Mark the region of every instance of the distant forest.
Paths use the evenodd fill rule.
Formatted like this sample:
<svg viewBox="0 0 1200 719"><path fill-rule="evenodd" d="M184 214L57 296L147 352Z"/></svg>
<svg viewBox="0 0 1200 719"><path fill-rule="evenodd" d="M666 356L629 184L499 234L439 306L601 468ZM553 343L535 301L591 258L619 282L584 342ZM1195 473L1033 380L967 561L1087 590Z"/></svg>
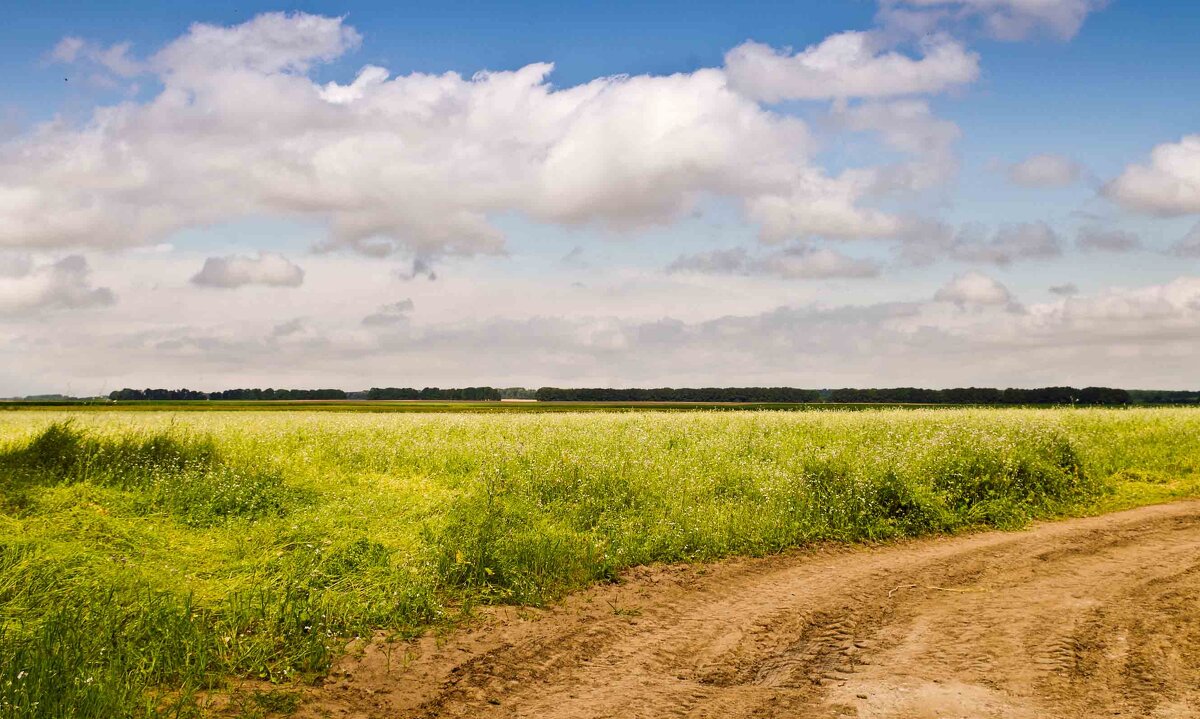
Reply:
<svg viewBox="0 0 1200 719"><path fill-rule="evenodd" d="M419 390L412 388L374 388L365 392L348 392L338 389L290 389L256 388L234 389L208 393L189 389L133 389L127 388L109 393L109 399L116 401L163 400L256 400L261 401L282 400L336 400L357 399L380 400L449 400L498 401L502 398L501 391L490 387L473 387L452 389L428 388Z"/></svg>
<svg viewBox="0 0 1200 719"><path fill-rule="evenodd" d="M965 388L938 390L915 388L809 390L782 387L764 388L646 389L563 389L546 387L537 390L536 399L544 401L624 401L709 402L787 402L955 404L984 405L1074 404L1089 405L1119 405L1133 403L1129 390L1095 387L1079 389L1068 387L1053 387L1034 389Z"/></svg>
<svg viewBox="0 0 1200 719"><path fill-rule="evenodd" d="M338 389L232 389L210 393L187 389L132 389L127 388L109 393L109 399L116 401L161 400L327 400L348 399L348 393Z"/></svg>
<svg viewBox="0 0 1200 719"><path fill-rule="evenodd" d="M372 388L366 394L366 399L373 400L456 400L479 401L498 401L503 398L500 390L490 387L472 387L453 389L427 388L419 390L412 388Z"/></svg>
<svg viewBox="0 0 1200 719"><path fill-rule="evenodd" d="M649 389L579 388L571 389L544 387L537 390L535 398L540 401L605 401L610 402L633 401L682 402L762 402L807 403L822 402L820 391L783 387L703 388L665 388Z"/></svg>
<svg viewBox="0 0 1200 719"><path fill-rule="evenodd" d="M1034 389L959 388L939 390L916 388L854 389L850 388L814 390L785 387L700 388L565 388L543 387L536 390L514 387L500 389L486 386L459 388L372 388L366 391L347 392L339 389L235 389L213 392L184 389L123 389L110 393L109 399L116 401L169 400L420 400L497 401L504 399L534 399L545 402L567 401L620 402L742 402L765 403L886 403L976 405L1069 405L1200 404L1200 391L1127 390L1102 387L1050 387Z"/></svg>

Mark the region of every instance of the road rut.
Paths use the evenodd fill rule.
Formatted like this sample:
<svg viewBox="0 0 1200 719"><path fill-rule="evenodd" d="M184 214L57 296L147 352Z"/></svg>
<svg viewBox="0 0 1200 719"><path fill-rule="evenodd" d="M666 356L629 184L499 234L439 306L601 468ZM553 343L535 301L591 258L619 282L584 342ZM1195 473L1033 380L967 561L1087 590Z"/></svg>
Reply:
<svg viewBox="0 0 1200 719"><path fill-rule="evenodd" d="M618 584L585 590L550 610L498 610L483 622L440 639L431 637L409 644L375 642L349 655L304 704L301 717L536 717L540 719L818 717L894 718L1200 717L1200 502L1190 501L1035 526L1020 532L992 532L865 547L822 548L766 558L632 570Z"/></svg>

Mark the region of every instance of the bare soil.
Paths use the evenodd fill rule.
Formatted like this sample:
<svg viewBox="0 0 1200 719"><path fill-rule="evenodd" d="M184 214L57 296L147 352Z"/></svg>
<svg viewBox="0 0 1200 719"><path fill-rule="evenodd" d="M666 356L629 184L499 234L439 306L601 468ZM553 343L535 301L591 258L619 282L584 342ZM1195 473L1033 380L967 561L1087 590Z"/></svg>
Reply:
<svg viewBox="0 0 1200 719"><path fill-rule="evenodd" d="M619 583L578 593L548 611L503 609L449 636L408 643L373 642L353 649L322 686L307 696L299 717L534 717L552 719L619 717L844 717L885 718L1200 717L1200 502L1189 501L1070 521L1040 524L1019 533L992 532L868 547L823 548L767 558L632 570Z"/></svg>

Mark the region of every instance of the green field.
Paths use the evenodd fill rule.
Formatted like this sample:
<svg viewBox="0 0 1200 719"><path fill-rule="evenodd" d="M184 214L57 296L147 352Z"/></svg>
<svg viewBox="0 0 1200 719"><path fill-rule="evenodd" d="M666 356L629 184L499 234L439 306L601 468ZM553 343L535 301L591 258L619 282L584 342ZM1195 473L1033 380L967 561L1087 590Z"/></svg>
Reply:
<svg viewBox="0 0 1200 719"><path fill-rule="evenodd" d="M251 703L242 716L285 705L288 688L320 676L349 639L382 631L404 636L455 623L480 602L541 604L635 564L763 554L817 542L875 541L983 527L1017 528L1033 519L1100 511L1200 493L1200 409L910 409L849 412L709 411L679 412L317 412L297 411L49 410L0 412L0 717L204 716L205 706L244 678L273 683L281 699Z"/></svg>

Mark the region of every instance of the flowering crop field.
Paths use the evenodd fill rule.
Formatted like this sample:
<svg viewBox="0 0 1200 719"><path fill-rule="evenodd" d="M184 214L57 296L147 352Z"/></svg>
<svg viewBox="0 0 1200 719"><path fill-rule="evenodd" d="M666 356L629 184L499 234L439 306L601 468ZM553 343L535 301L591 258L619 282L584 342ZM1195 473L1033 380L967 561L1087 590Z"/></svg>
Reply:
<svg viewBox="0 0 1200 719"><path fill-rule="evenodd" d="M696 412L373 414L310 412L8 412L0 415L0 717L204 716L207 703L238 677L288 685L319 678L350 639L383 631L404 637L457 621L480 603L541 604L633 565L763 554L819 542L861 542L987 527L1017 528L1035 519L1101 511L1200 494L1200 409L919 409L846 412L701 411Z"/></svg>

